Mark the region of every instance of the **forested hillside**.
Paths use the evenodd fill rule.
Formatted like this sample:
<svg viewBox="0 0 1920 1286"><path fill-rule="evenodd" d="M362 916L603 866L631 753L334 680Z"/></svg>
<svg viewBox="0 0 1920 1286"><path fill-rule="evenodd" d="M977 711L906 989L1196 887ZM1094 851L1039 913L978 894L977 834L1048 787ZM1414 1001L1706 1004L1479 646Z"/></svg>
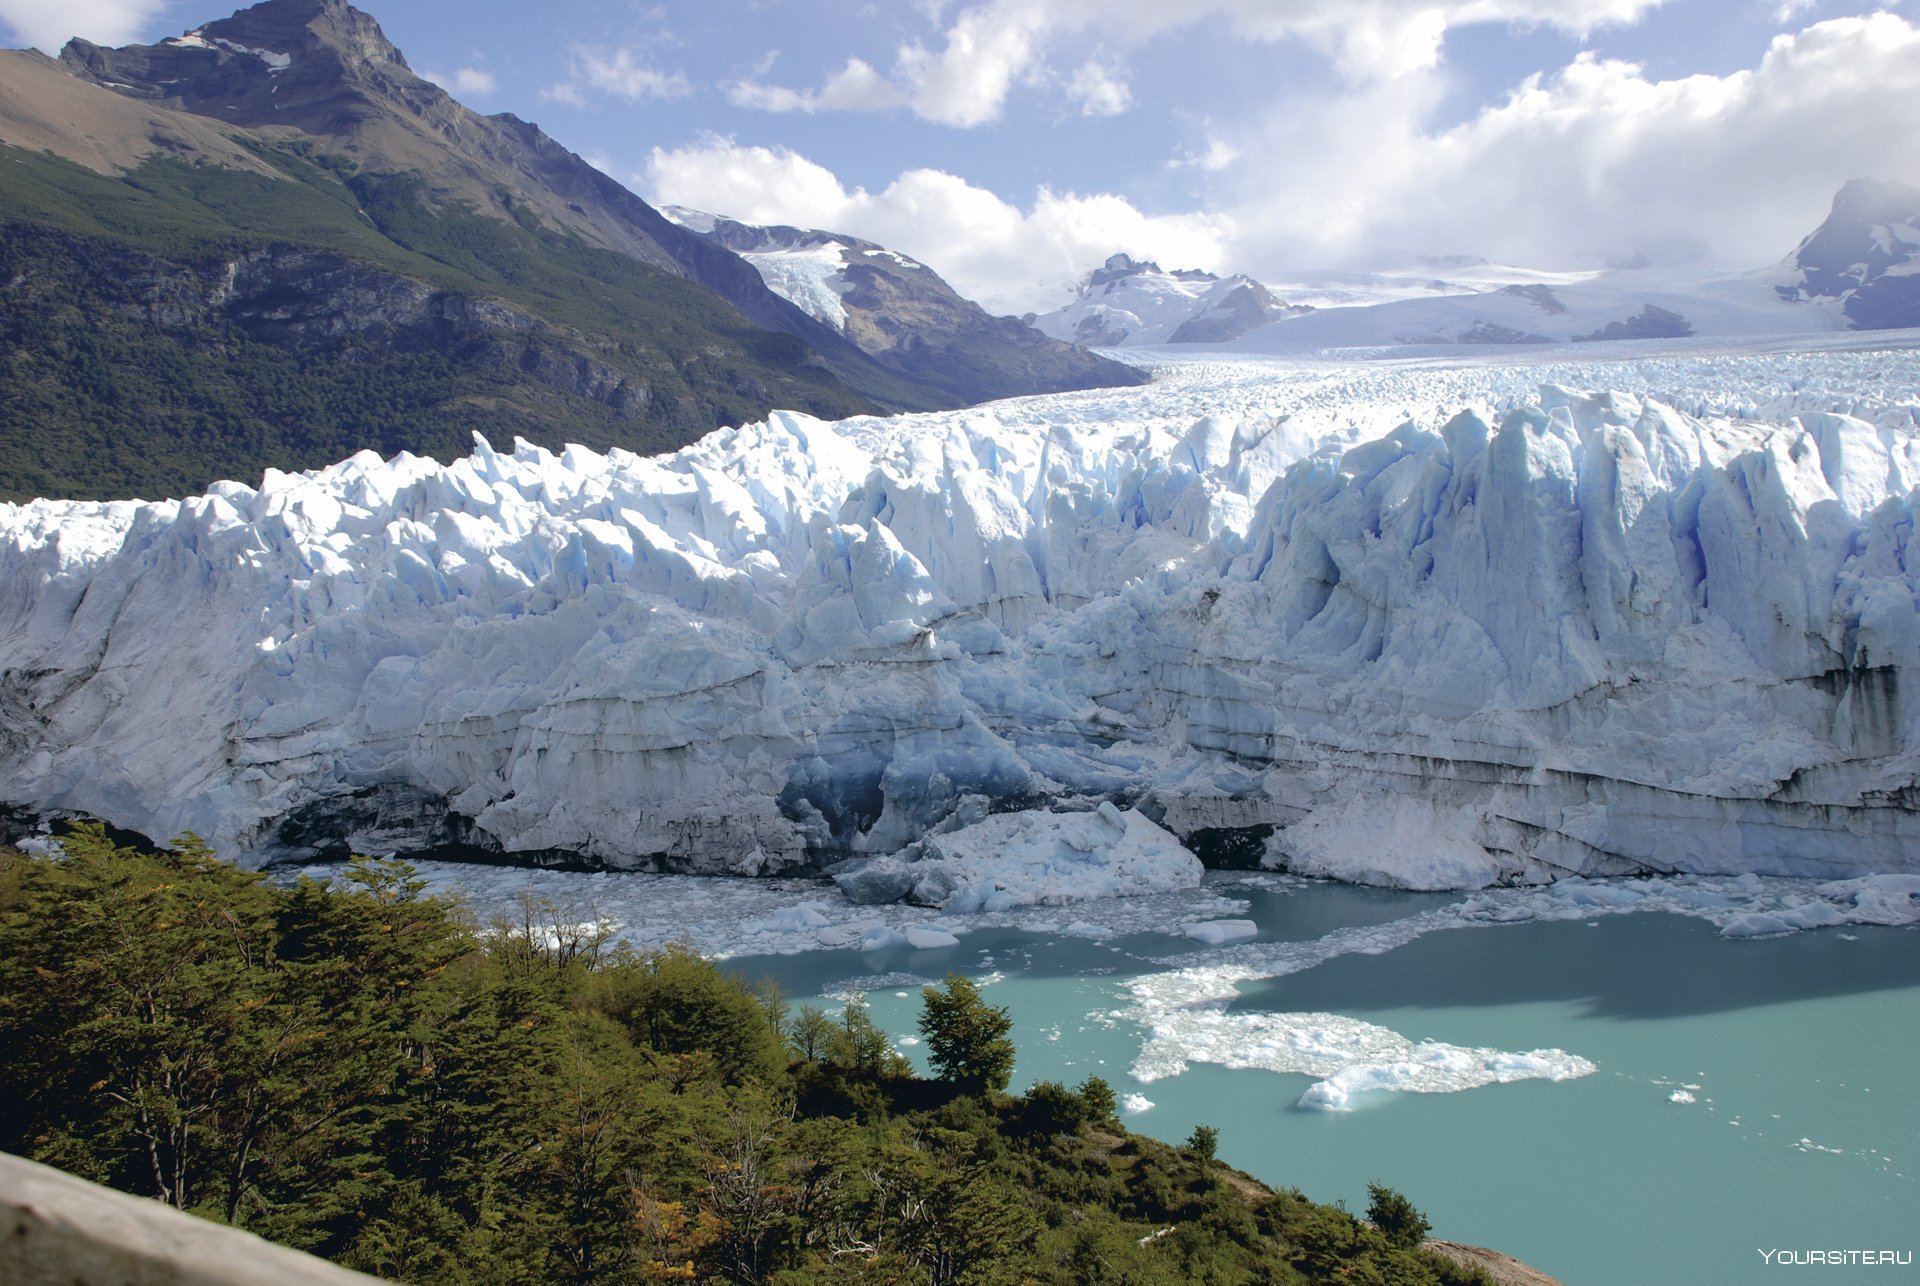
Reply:
<svg viewBox="0 0 1920 1286"><path fill-rule="evenodd" d="M1394 1192L1376 1190L1375 1226L1287 1191L1273 1192L1213 1161L1211 1129L1177 1149L1125 1132L1103 1081L1005 1094L1013 1057L1006 1016L962 978L928 990L921 1024L941 1079L917 1078L857 1002L838 1015L788 1007L772 984L735 979L685 949L636 954L532 901L519 922L473 927L453 904L425 896L404 863L357 861L336 882L280 886L222 863L191 838L158 855L117 847L97 828L75 830L60 856L0 858L0 1103L0 1147L385 1276L421 1282L1291 1282L1446 1283L1483 1280L1416 1247L1425 1222Z"/></svg>
<svg viewBox="0 0 1920 1286"><path fill-rule="evenodd" d="M507 446L516 434L556 449L568 442L648 452L676 448L720 424L746 422L779 405L835 418L877 407L837 379L800 338L756 327L701 285L525 218L517 223L432 203L416 177L353 172L307 144L260 145L263 173L152 156L124 176L103 175L50 155L0 145L0 500L187 496L224 477L254 483L265 468L314 468L367 448L454 458L467 452L476 429ZM875 391L912 402L914 391L879 371Z"/></svg>

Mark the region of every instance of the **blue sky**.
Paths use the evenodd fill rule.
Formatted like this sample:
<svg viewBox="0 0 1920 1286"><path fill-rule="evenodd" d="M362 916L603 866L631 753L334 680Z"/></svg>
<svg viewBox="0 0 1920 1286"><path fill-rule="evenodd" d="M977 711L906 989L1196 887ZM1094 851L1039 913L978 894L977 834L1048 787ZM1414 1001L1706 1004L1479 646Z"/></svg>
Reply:
<svg viewBox="0 0 1920 1286"><path fill-rule="evenodd" d="M1818 222L1839 183L1859 173L1920 181L1920 14L1838 0L819 0L554 0L543 7L502 0L366 0L408 60L477 110L525 116L649 199L863 234L922 258L998 311L1050 306L1108 252L1275 278L1316 266L1388 265L1421 254L1467 253L1538 267L1581 268L1641 255L1668 266L1756 267L1781 257ZM56 44L67 28L105 43L159 39L226 12L188 0L0 0L16 43Z"/></svg>

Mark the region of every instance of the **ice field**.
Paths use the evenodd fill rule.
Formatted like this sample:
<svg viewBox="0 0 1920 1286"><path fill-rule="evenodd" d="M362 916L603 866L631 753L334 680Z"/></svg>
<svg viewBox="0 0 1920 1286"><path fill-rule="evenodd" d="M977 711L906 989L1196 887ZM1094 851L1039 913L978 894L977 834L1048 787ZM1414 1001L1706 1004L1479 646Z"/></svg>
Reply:
<svg viewBox="0 0 1920 1286"><path fill-rule="evenodd" d="M1597 344L1581 354L1347 364L1165 359L1152 387L1013 400L958 412L828 423L783 413L661 458L487 447L453 464L371 457L178 501L0 507L1 768L19 805L85 811L154 836L192 829L255 861L430 848L566 854L614 867L754 875L850 858L922 857L921 840L1014 809L1051 810L1056 831L1104 799L1131 806L1172 833L1264 827L1269 861L1302 872L1417 888L1469 888L1581 874L1767 874L1831 880L1916 869L1915 704L1900 695L1919 648L1912 487L1920 478L1920 359L1885 336L1839 336L1780 352L1695 346L1651 355ZM1105 891L1167 879L1139 862Z"/></svg>

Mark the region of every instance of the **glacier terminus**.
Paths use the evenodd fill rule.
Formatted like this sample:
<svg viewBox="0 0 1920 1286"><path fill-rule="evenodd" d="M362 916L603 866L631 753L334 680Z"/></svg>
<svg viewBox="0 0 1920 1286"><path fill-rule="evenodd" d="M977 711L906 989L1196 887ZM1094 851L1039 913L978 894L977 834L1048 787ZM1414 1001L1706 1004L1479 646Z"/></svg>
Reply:
<svg viewBox="0 0 1920 1286"><path fill-rule="evenodd" d="M253 864L312 861L347 851L464 852L713 875L838 870L850 893L964 909L1196 883L1195 851L1224 845L1270 868L1413 888L1471 888L1625 874L1776 875L1836 879L1920 871L1920 542L1920 356L1859 336L1832 336L1783 353L1709 346L1353 364L1153 352L1151 387L1036 396L957 411L833 423L781 412L662 457L488 445L451 464L365 453L329 468L167 501L0 506L0 801L35 817L82 812L161 839L192 829ZM979 882L992 853L1024 860L1025 883Z"/></svg>

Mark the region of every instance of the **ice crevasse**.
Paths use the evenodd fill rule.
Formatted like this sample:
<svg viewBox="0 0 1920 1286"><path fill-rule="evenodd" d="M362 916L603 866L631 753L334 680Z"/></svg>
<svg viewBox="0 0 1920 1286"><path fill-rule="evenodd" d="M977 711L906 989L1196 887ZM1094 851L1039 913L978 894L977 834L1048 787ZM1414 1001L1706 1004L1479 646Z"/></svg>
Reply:
<svg viewBox="0 0 1920 1286"><path fill-rule="evenodd" d="M575 855L611 866L751 874L936 848L1006 810L1125 805L1185 838L1232 834L1293 870L1423 888L1651 871L1843 877L1920 869L1920 619L1914 488L1920 481L1913 358L1863 397L1808 392L1853 381L1857 354L1701 366L1594 365L1622 391L1583 392L1549 370L1319 374L1193 363L1147 391L1034 398L960 412L831 423L782 412L663 457L487 445L452 463L372 456L179 501L0 505L0 802L35 812L80 811L162 838L190 828L254 862L446 847Z"/></svg>

